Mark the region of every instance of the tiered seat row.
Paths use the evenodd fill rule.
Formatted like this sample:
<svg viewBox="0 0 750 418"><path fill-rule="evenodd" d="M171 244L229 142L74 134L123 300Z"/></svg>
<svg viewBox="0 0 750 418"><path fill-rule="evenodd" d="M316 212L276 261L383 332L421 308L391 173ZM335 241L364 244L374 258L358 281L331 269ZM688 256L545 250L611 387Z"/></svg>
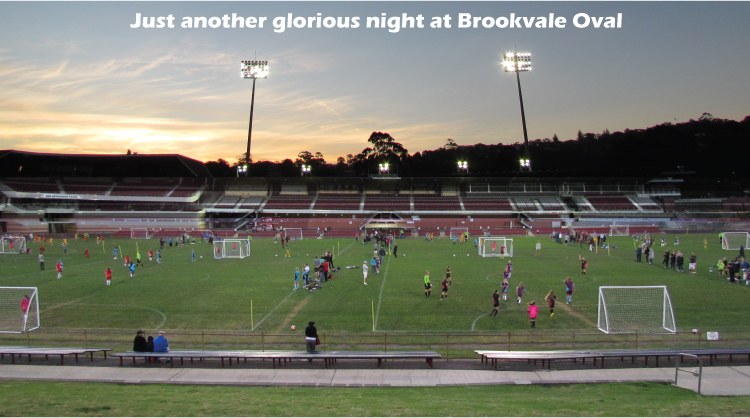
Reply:
<svg viewBox="0 0 750 418"><path fill-rule="evenodd" d="M19 192L36 193L59 193L61 192L60 188L56 182L31 181L21 180L7 180L7 179L2 182L9 187Z"/></svg>
<svg viewBox="0 0 750 418"><path fill-rule="evenodd" d="M419 211L460 211L461 209L460 203L457 197L446 197L426 195L414 195L414 210Z"/></svg>
<svg viewBox="0 0 750 418"><path fill-rule="evenodd" d="M637 209L627 197L619 196L587 196L588 200L597 211L635 211Z"/></svg>
<svg viewBox="0 0 750 418"><path fill-rule="evenodd" d="M289 210L298 209L309 209L313 201L313 197L307 196L272 196L265 205L263 209L291 209Z"/></svg>
<svg viewBox="0 0 750 418"><path fill-rule="evenodd" d="M401 195L370 194L366 195L364 209L366 211L410 211L410 196Z"/></svg>
<svg viewBox="0 0 750 418"><path fill-rule="evenodd" d="M523 211L536 211L537 208L532 199L527 197L514 197L513 200L515 203L517 209Z"/></svg>
<svg viewBox="0 0 750 418"><path fill-rule="evenodd" d="M358 193L355 194L351 193L320 193L316 201L314 209L323 210L359 210L362 197L362 195Z"/></svg>
<svg viewBox="0 0 750 418"><path fill-rule="evenodd" d="M566 210L565 206L555 197L540 197L538 200L544 210L559 211Z"/></svg>
<svg viewBox="0 0 750 418"><path fill-rule="evenodd" d="M463 200L465 210L470 211L478 210L479 211L513 211L513 208L508 198L502 197L464 197Z"/></svg>

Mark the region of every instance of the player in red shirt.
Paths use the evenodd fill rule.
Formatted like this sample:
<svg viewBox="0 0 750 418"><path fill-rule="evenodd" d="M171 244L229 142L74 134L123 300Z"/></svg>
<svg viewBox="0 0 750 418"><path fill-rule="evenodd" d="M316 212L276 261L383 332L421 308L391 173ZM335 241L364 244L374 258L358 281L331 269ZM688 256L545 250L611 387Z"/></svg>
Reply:
<svg viewBox="0 0 750 418"><path fill-rule="evenodd" d="M40 246L39 250L40 254L44 254L45 248L42 246Z"/></svg>
<svg viewBox="0 0 750 418"><path fill-rule="evenodd" d="M85 258L90 258L89 255L89 251L87 247L84 252Z"/></svg>
<svg viewBox="0 0 750 418"><path fill-rule="evenodd" d="M124 267L129 267L130 265L130 259L129 255L126 255L124 261Z"/></svg>
<svg viewBox="0 0 750 418"><path fill-rule="evenodd" d="M111 281L112 275L112 273L111 268L108 268L105 272L106 281L106 285L109 286Z"/></svg>
<svg viewBox="0 0 750 418"><path fill-rule="evenodd" d="M153 260L153 256L154 254L153 250L149 250L148 253L149 261L152 261Z"/></svg>
<svg viewBox="0 0 750 418"><path fill-rule="evenodd" d="M58 273L58 279L62 277L63 268L63 264L61 260L56 264L56 269Z"/></svg>
<svg viewBox="0 0 750 418"><path fill-rule="evenodd" d="M22 312L23 323L23 327L25 330L25 325L27 320L28 312L30 305L30 297L26 294L22 300L21 299L20 305Z"/></svg>

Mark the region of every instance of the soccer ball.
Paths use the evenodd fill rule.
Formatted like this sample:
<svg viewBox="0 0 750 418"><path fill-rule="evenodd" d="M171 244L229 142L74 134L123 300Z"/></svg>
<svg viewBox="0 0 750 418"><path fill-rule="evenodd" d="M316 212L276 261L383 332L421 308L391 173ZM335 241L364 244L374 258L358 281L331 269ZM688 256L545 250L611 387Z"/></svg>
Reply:
<svg viewBox="0 0 750 418"><path fill-rule="evenodd" d="M457 255L453 254L453 258L454 257Z"/></svg>
<svg viewBox="0 0 750 418"><path fill-rule="evenodd" d="M692 332L694 334L698 334L699 332L699 330L697 329L693 329Z"/></svg>
<svg viewBox="0 0 750 418"><path fill-rule="evenodd" d="M296 327L295 325L291 325L291 329L293 330L297 328Z"/></svg>
<svg viewBox="0 0 750 418"><path fill-rule="evenodd" d="M403 257L407 256L405 255L407 254L402 254Z"/></svg>
<svg viewBox="0 0 750 418"><path fill-rule="evenodd" d="M278 254L275 254L275 257L278 257Z"/></svg>
<svg viewBox="0 0 750 418"><path fill-rule="evenodd" d="M470 256L470 254L467 254L467 256Z"/></svg>
<svg viewBox="0 0 750 418"><path fill-rule="evenodd" d="M202 256L199 256L199 258L202 258Z"/></svg>

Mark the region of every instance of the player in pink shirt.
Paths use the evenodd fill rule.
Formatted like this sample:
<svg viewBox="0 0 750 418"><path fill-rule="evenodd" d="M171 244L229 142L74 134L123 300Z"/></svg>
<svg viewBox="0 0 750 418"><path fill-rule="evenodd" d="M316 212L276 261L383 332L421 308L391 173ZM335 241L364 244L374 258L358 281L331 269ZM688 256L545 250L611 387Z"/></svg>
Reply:
<svg viewBox="0 0 750 418"><path fill-rule="evenodd" d="M529 304L529 308L527 310L529 313L530 323L532 328L536 327L535 326L535 322L538 312L538 307L535 303L535 301L531 301Z"/></svg>

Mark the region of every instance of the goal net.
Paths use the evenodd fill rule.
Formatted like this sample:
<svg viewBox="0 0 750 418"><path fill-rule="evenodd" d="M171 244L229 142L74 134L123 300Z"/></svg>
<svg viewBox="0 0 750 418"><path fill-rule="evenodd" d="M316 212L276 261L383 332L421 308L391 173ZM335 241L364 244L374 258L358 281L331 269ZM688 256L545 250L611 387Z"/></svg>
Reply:
<svg viewBox="0 0 750 418"><path fill-rule="evenodd" d="M600 286L599 291L598 320L598 328L607 334L624 333L677 333L676 326L671 300L666 286Z"/></svg>
<svg viewBox="0 0 750 418"><path fill-rule="evenodd" d="M298 239L303 239L303 235L302 228L285 228L284 231L284 237L288 237L287 236L291 239L297 238Z"/></svg>
<svg viewBox="0 0 750 418"><path fill-rule="evenodd" d="M4 236L0 241L0 254L18 254L26 252L26 238L17 236Z"/></svg>
<svg viewBox="0 0 750 418"><path fill-rule="evenodd" d="M453 238L454 237L459 238L461 234L468 234L468 227L452 227L449 232L450 232L449 238Z"/></svg>
<svg viewBox="0 0 750 418"><path fill-rule="evenodd" d="M504 237L484 237L479 239L478 254L483 257L513 257L513 239Z"/></svg>
<svg viewBox="0 0 750 418"><path fill-rule="evenodd" d="M739 250L740 246L742 246L746 249L748 248L748 244L750 244L750 233L746 232L723 232L722 245L722 249L727 250Z"/></svg>
<svg viewBox="0 0 750 418"><path fill-rule="evenodd" d="M227 258L237 258L242 259L250 256L250 241L246 239L226 239L219 241L215 241L213 246L214 258L218 259Z"/></svg>
<svg viewBox="0 0 750 418"><path fill-rule="evenodd" d="M611 225L610 228L609 236L630 236L629 231L629 226L627 225Z"/></svg>
<svg viewBox="0 0 750 418"><path fill-rule="evenodd" d="M38 297L38 291L36 287L0 287L0 333L20 333L37 329L40 327L40 323Z"/></svg>
<svg viewBox="0 0 750 418"><path fill-rule="evenodd" d="M146 228L131 228L131 239L148 239L149 237L148 229Z"/></svg>

